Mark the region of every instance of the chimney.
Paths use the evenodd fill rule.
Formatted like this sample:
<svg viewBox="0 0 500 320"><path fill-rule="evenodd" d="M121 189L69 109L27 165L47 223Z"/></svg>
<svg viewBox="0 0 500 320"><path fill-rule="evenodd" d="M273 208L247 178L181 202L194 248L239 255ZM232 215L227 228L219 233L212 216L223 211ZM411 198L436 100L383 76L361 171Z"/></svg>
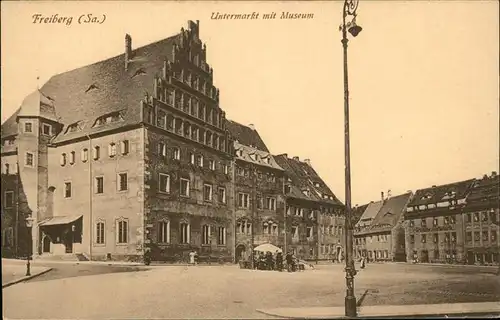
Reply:
<svg viewBox="0 0 500 320"><path fill-rule="evenodd" d="M293 160L300 161L298 156L294 156L293 159Z"/></svg>
<svg viewBox="0 0 500 320"><path fill-rule="evenodd" d="M249 124L248 127L253 130L255 130L255 128L254 124Z"/></svg>
<svg viewBox="0 0 500 320"><path fill-rule="evenodd" d="M307 165L311 166L311 164L310 159L304 159L304 161Z"/></svg>
<svg viewBox="0 0 500 320"><path fill-rule="evenodd" d="M496 177L497 176L497 172L496 171L492 171L491 173L491 177Z"/></svg>
<svg viewBox="0 0 500 320"><path fill-rule="evenodd" d="M384 193L382 190L381 195L381 200L384 201Z"/></svg>
<svg viewBox="0 0 500 320"><path fill-rule="evenodd" d="M130 35L128 34L126 34L125 39L125 70L127 70L129 61L132 57L132 40Z"/></svg>

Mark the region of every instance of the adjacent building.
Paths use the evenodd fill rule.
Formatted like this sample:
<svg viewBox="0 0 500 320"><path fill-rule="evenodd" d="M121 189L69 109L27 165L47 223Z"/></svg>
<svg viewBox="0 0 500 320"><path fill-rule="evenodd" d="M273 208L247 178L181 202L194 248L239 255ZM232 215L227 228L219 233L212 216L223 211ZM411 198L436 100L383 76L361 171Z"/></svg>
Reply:
<svg viewBox="0 0 500 320"><path fill-rule="evenodd" d="M412 191L407 193L391 197L385 198L383 192L380 201L372 202L366 206L365 210L355 227L354 240L354 250L356 258L366 257L371 261L405 261L405 251L404 212L406 207L412 196Z"/></svg>
<svg viewBox="0 0 500 320"><path fill-rule="evenodd" d="M219 89L214 85L213 70L207 62L207 49L199 36L200 22L189 21L187 29L182 28L177 35L134 49L131 35L125 35L123 54L90 65L53 76L48 82L25 98L20 107L2 126L2 254L10 256L32 253L36 256L73 256L79 259L140 260L147 249L155 260L176 261L186 259L190 251L197 250L202 258L234 260L251 252L251 246L267 241L286 248L286 239L285 198L286 171L272 155L255 129L227 120L225 112L219 104ZM317 256L317 229L317 220L308 213L294 231L301 240L297 243L291 235L289 244L306 257ZM311 167L294 166L292 170L301 170L291 179L311 179L309 193L319 193L317 197L340 216L341 205Z"/></svg>
<svg viewBox="0 0 500 320"><path fill-rule="evenodd" d="M500 194L498 173L493 172L490 176L486 175L481 179L473 179L417 190L413 199L408 206L405 215L406 240L407 248L407 259L415 260L432 263L444 263L491 264L498 263L498 250L500 242L498 238L499 204Z"/></svg>

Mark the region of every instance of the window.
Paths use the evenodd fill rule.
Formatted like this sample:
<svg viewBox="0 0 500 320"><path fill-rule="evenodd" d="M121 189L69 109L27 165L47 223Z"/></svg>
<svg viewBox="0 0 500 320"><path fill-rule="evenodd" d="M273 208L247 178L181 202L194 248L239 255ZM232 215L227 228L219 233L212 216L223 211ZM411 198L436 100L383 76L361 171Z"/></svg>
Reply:
<svg viewBox="0 0 500 320"><path fill-rule="evenodd" d="M87 150L86 148L82 150L81 154L81 158L82 162L84 162L88 161L88 148Z"/></svg>
<svg viewBox="0 0 500 320"><path fill-rule="evenodd" d="M210 225L203 225L202 228L202 243L203 245L207 245L210 244L210 240L211 230Z"/></svg>
<svg viewBox="0 0 500 320"><path fill-rule="evenodd" d="M468 242L472 242L472 232L466 232L466 241Z"/></svg>
<svg viewBox="0 0 500 320"><path fill-rule="evenodd" d="M109 157L113 157L116 156L116 144L114 143L110 143L108 147L108 151Z"/></svg>
<svg viewBox="0 0 500 320"><path fill-rule="evenodd" d="M120 219L122 220L117 220L117 243L120 244L126 244L128 241L128 221L124 219Z"/></svg>
<svg viewBox="0 0 500 320"><path fill-rule="evenodd" d="M263 225L263 233L266 234L270 233L270 229L268 224L266 221Z"/></svg>
<svg viewBox="0 0 500 320"><path fill-rule="evenodd" d="M176 147L174 147L173 150L173 159L176 160L180 160L180 149Z"/></svg>
<svg viewBox="0 0 500 320"><path fill-rule="evenodd" d="M181 178L180 181L180 195L185 197L189 197L190 192L189 181L188 179Z"/></svg>
<svg viewBox="0 0 500 320"><path fill-rule="evenodd" d="M5 174L8 174L6 175L10 174L10 164L6 163L4 165L4 170Z"/></svg>
<svg viewBox="0 0 500 320"><path fill-rule="evenodd" d="M421 236L421 241L422 243L426 243L426 235L424 234L422 235Z"/></svg>
<svg viewBox="0 0 500 320"><path fill-rule="evenodd" d="M439 219L435 218L433 220L433 226L438 226L438 220Z"/></svg>
<svg viewBox="0 0 500 320"><path fill-rule="evenodd" d="M421 225L422 227L426 227L426 220L427 219L423 218L421 220Z"/></svg>
<svg viewBox="0 0 500 320"><path fill-rule="evenodd" d="M245 193L239 193L238 196L238 206L241 208L249 208L249 195Z"/></svg>
<svg viewBox="0 0 500 320"><path fill-rule="evenodd" d="M50 124L43 123L42 126L42 134L45 135L51 135L51 128L52 128Z"/></svg>
<svg viewBox="0 0 500 320"><path fill-rule="evenodd" d="M160 173L159 172L158 187L159 192L165 193L169 193L170 191L170 176L166 174Z"/></svg>
<svg viewBox="0 0 500 320"><path fill-rule="evenodd" d="M95 180L95 184L94 189L95 187L95 193L98 194L102 194L103 192L104 183L104 179L101 175L101 177L96 177Z"/></svg>
<svg viewBox="0 0 500 320"><path fill-rule="evenodd" d="M472 216L469 212L469 214L467 214L467 223L471 223L472 221Z"/></svg>
<svg viewBox="0 0 500 320"><path fill-rule="evenodd" d="M170 222L168 221L160 221L158 225L158 237L157 241L160 243L170 243Z"/></svg>
<svg viewBox="0 0 500 320"><path fill-rule="evenodd" d="M208 184L204 184L204 201L212 201L212 185Z"/></svg>
<svg viewBox="0 0 500 320"><path fill-rule="evenodd" d="M409 225L410 227L414 227L414 220L410 220Z"/></svg>
<svg viewBox="0 0 500 320"><path fill-rule="evenodd" d="M482 240L483 242L487 242L488 240L488 231L486 230L482 232Z"/></svg>
<svg viewBox="0 0 500 320"><path fill-rule="evenodd" d="M180 241L182 244L186 244L190 243L190 225L187 223L181 223L180 226Z"/></svg>
<svg viewBox="0 0 500 320"><path fill-rule="evenodd" d="M4 202L5 208L11 208L13 206L14 202L14 192L12 191L6 191L4 195Z"/></svg>
<svg viewBox="0 0 500 320"><path fill-rule="evenodd" d="M273 224L272 227L271 233L274 235L278 235L278 226L277 224Z"/></svg>
<svg viewBox="0 0 500 320"><path fill-rule="evenodd" d="M127 173L119 173L118 176L118 191L124 191L128 189L128 177Z"/></svg>
<svg viewBox="0 0 500 320"><path fill-rule="evenodd" d="M291 231L293 239L294 238L298 238L298 227L296 226L292 226Z"/></svg>
<svg viewBox="0 0 500 320"><path fill-rule="evenodd" d="M26 122L24 125L24 132L29 133L33 132L33 124L30 122Z"/></svg>
<svg viewBox="0 0 500 320"><path fill-rule="evenodd" d="M481 213L482 219L483 222L487 222L488 220L488 212L485 211Z"/></svg>
<svg viewBox="0 0 500 320"><path fill-rule="evenodd" d="M438 243L438 234L434 234L433 237L433 241L434 243Z"/></svg>
<svg viewBox="0 0 500 320"><path fill-rule="evenodd" d="M190 163L194 165L195 163L195 155L192 153L190 153Z"/></svg>
<svg viewBox="0 0 500 320"><path fill-rule="evenodd" d="M96 223L96 236L95 240L96 244L104 244L105 242L105 223L101 221L100 221Z"/></svg>
<svg viewBox="0 0 500 320"><path fill-rule="evenodd" d="M197 164L199 167L203 167L203 156L201 155L200 154L197 158Z"/></svg>
<svg viewBox="0 0 500 320"><path fill-rule="evenodd" d="M62 153L61 156L60 160L60 164L61 166L65 166L66 164L67 158L66 153Z"/></svg>
<svg viewBox="0 0 500 320"><path fill-rule="evenodd" d="M480 232L476 231L475 233L474 231L474 241L479 242L480 240Z"/></svg>
<svg viewBox="0 0 500 320"><path fill-rule="evenodd" d="M76 156L75 151L71 151L70 154L70 158L69 162L72 166L75 162L75 160Z"/></svg>
<svg viewBox="0 0 500 320"><path fill-rule="evenodd" d="M34 165L34 154L29 152L26 153L25 161L25 165L29 167L33 167Z"/></svg>
<svg viewBox="0 0 500 320"><path fill-rule="evenodd" d="M444 225L448 225L449 223L449 217L444 217Z"/></svg>
<svg viewBox="0 0 500 320"><path fill-rule="evenodd" d="M251 232L251 227L252 227L251 223L250 223L246 221L240 221L242 222L238 222L237 227L237 233L248 234L252 233Z"/></svg>
<svg viewBox="0 0 500 320"><path fill-rule="evenodd" d="M72 194L72 187L71 182L65 182L64 195L65 198L71 198Z"/></svg>
<svg viewBox="0 0 500 320"><path fill-rule="evenodd" d="M226 174L227 175L229 171L229 169L228 165L224 164L223 165L223 170L224 174Z"/></svg>
<svg viewBox="0 0 500 320"><path fill-rule="evenodd" d="M307 230L307 238L312 238L313 236L313 228L311 227L307 227L306 232Z"/></svg>
<svg viewBox="0 0 500 320"><path fill-rule="evenodd" d="M159 142L157 146L158 146L157 151L159 156L164 157L166 157L167 153L167 151L165 143L161 142Z"/></svg>
<svg viewBox="0 0 500 320"><path fill-rule="evenodd" d="M209 160L209 167L211 170L215 170L215 161L213 160Z"/></svg>
<svg viewBox="0 0 500 320"><path fill-rule="evenodd" d="M123 140L125 141L121 141L120 146L120 151L122 155L125 155L129 153L129 141L127 140Z"/></svg>
<svg viewBox="0 0 500 320"><path fill-rule="evenodd" d="M226 203L226 189L222 187L220 187L218 191L219 191L218 194L218 202L221 203Z"/></svg>
<svg viewBox="0 0 500 320"><path fill-rule="evenodd" d="M271 197L270 197L266 199L267 201L267 208L270 210L276 210L276 199Z"/></svg>
<svg viewBox="0 0 500 320"><path fill-rule="evenodd" d="M226 243L226 228L224 227L218 227L218 240L217 244L220 245L225 245Z"/></svg>
<svg viewBox="0 0 500 320"><path fill-rule="evenodd" d="M455 224L456 222L456 217L455 216L451 216L450 219L450 224Z"/></svg>
<svg viewBox="0 0 500 320"><path fill-rule="evenodd" d="M495 243L497 240L497 231L495 230L491 230L490 233L490 238L492 243Z"/></svg>
<svg viewBox="0 0 500 320"><path fill-rule="evenodd" d="M492 223L497 223L497 215L495 211L496 210L492 210L491 212L490 210L490 219Z"/></svg>
<svg viewBox="0 0 500 320"><path fill-rule="evenodd" d="M479 222L479 214L480 213L476 212L474 214L474 222Z"/></svg>
<svg viewBox="0 0 500 320"><path fill-rule="evenodd" d="M93 158L94 160L98 160L100 157L100 148L99 146L95 146L93 149Z"/></svg>
<svg viewBox="0 0 500 320"><path fill-rule="evenodd" d="M451 241L452 243L456 243L457 241L457 239L456 232L452 232L451 235Z"/></svg>
<svg viewBox="0 0 500 320"><path fill-rule="evenodd" d="M415 236L414 235L410 235L410 243L413 244L415 243Z"/></svg>

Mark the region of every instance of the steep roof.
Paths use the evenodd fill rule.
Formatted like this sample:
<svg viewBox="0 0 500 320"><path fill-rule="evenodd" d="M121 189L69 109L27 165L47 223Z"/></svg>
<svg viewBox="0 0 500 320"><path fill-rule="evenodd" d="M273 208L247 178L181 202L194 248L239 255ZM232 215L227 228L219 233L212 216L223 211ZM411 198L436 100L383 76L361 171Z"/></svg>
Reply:
<svg viewBox="0 0 500 320"><path fill-rule="evenodd" d="M264 151L248 146L242 144L237 141L234 141L234 148L236 152L236 158L240 160L258 165L275 169L279 170L283 170L277 163L272 155L268 152Z"/></svg>
<svg viewBox="0 0 500 320"><path fill-rule="evenodd" d="M416 191L414 196L408 206L416 206L428 204L434 204L438 203L442 201L448 201L451 199L462 199L466 197L475 180L476 179L468 179L470 180L461 181L443 185L430 187L431 188L420 189Z"/></svg>
<svg viewBox="0 0 500 320"><path fill-rule="evenodd" d="M139 105L146 92L152 95L154 79L161 69L165 60L172 61L172 49L178 38L178 34L133 50L126 70L125 65L125 53L102 61L53 76L39 90L41 98L48 97L55 109L58 121L65 125L59 136L55 137L54 142L60 142L76 138L91 133L108 130L113 127L139 123L141 112ZM115 125L92 128L98 117L120 111L123 121ZM2 136L13 134L17 132L15 121L20 110L17 110L2 126ZM69 134L65 134L67 126L77 123L80 130ZM38 98L32 94L24 100L32 102ZM34 110L25 108L24 103L21 108L22 112Z"/></svg>
<svg viewBox="0 0 500 320"><path fill-rule="evenodd" d="M383 205L383 201L376 201L378 202L373 202L369 203L360 218L356 225L357 226L364 226L371 225L371 224Z"/></svg>
<svg viewBox="0 0 500 320"><path fill-rule="evenodd" d="M496 174L491 176L485 176L481 179L476 181L474 185L471 189L469 194L466 199L467 205L472 205L474 204L488 201L489 202L494 202L498 206L500 199L500 176Z"/></svg>
<svg viewBox="0 0 500 320"><path fill-rule="evenodd" d="M230 120L226 120L226 127L229 131L233 138L243 145L250 146L269 153L269 150L260 136L257 130L241 124L237 122Z"/></svg>
<svg viewBox="0 0 500 320"><path fill-rule="evenodd" d="M289 197L300 199L329 203L337 205L343 205L318 174L309 163L302 162L297 159L291 159L285 154L274 156L274 157L279 166L284 169L286 175L289 180L288 184L290 187Z"/></svg>
<svg viewBox="0 0 500 320"><path fill-rule="evenodd" d="M352 208L353 223L356 224L360 219L369 204L366 204Z"/></svg>
<svg viewBox="0 0 500 320"><path fill-rule="evenodd" d="M41 92L38 88L37 90L32 93L25 98L22 103L17 116L21 117L24 116L31 116L42 117L57 122L58 118L56 114L54 106L54 102L51 97L48 97Z"/></svg>
<svg viewBox="0 0 500 320"><path fill-rule="evenodd" d="M406 206L413 193L409 192L404 194L392 197L386 200L371 224L371 228L378 228L376 227L384 228L386 227L391 228L395 226L397 222L401 217L405 210Z"/></svg>
<svg viewBox="0 0 500 320"><path fill-rule="evenodd" d="M20 108L18 108L1 126L1 137L3 138L9 136L16 135L18 132L17 121L17 117L20 110Z"/></svg>

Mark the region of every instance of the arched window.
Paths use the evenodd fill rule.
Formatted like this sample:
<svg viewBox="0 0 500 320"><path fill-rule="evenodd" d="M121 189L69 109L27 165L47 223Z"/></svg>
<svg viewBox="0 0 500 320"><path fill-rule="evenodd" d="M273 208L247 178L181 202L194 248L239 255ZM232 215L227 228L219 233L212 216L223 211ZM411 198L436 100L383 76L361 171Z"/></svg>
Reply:
<svg viewBox="0 0 500 320"><path fill-rule="evenodd" d="M202 228L202 244L205 245L206 245L210 244L211 232L211 226L209 225L203 225Z"/></svg>
<svg viewBox="0 0 500 320"><path fill-rule="evenodd" d="M162 220L158 222L158 237L157 241L160 243L170 243L170 221L166 220Z"/></svg>
<svg viewBox="0 0 500 320"><path fill-rule="evenodd" d="M190 234L191 236L190 224L186 222L182 222L181 224L180 222L180 241L182 244L186 244L190 243Z"/></svg>
<svg viewBox="0 0 500 320"><path fill-rule="evenodd" d="M66 165L67 157L66 153L62 153L61 156L60 161L60 165L62 166Z"/></svg>
<svg viewBox="0 0 500 320"><path fill-rule="evenodd" d="M100 220L96 222L95 227L95 243L98 244L105 244L105 222L102 220Z"/></svg>
<svg viewBox="0 0 500 320"><path fill-rule="evenodd" d="M118 244L124 244L128 243L128 219L122 218L116 220L116 235L117 239L116 239Z"/></svg>

